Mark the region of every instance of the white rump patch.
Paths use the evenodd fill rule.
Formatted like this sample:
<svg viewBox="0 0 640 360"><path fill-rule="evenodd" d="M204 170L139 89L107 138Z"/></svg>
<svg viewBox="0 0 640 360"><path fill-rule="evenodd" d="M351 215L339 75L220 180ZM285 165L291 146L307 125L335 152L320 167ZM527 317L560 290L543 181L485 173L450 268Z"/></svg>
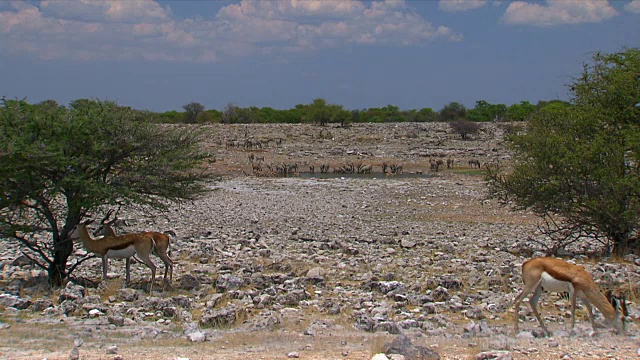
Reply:
<svg viewBox="0 0 640 360"><path fill-rule="evenodd" d="M542 281L541 286L545 291L554 292L568 292L572 294L574 290L573 286L571 282L559 280L555 278L546 272L542 272Z"/></svg>
<svg viewBox="0 0 640 360"><path fill-rule="evenodd" d="M127 258L132 256L135 254L135 250L134 246L129 246L125 248L118 250L109 250L106 255L110 258Z"/></svg>

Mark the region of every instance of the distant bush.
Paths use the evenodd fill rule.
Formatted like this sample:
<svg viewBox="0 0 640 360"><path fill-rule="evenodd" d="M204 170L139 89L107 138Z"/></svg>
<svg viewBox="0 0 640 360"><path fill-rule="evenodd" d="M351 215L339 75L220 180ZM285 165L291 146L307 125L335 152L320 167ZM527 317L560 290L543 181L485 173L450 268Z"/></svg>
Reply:
<svg viewBox="0 0 640 360"><path fill-rule="evenodd" d="M477 133L481 129L480 125L474 122L463 120L457 120L449 123L450 127L457 133L460 135L463 140L467 139L468 135Z"/></svg>

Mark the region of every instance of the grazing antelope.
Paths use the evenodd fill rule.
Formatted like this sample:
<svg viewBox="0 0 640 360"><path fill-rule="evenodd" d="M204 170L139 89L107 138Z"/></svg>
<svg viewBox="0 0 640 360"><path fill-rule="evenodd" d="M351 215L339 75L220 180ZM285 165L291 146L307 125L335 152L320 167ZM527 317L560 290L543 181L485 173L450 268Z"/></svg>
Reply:
<svg viewBox="0 0 640 360"><path fill-rule="evenodd" d="M479 160L475 159L472 159L468 161L470 167L472 168L477 167L479 169L481 168L481 164Z"/></svg>
<svg viewBox="0 0 640 360"><path fill-rule="evenodd" d="M618 298L612 297L608 300L601 292L598 286L593 280L591 276L582 266L574 265L560 259L548 257L541 257L528 260L522 266L522 274L525 288L515 299L515 317L514 328L516 333L518 332L520 304L524 297L532 293L529 302L533 312L545 333L550 334L537 310L537 302L543 290L557 292L568 292L571 302L571 330L574 326L575 318L576 297L580 297L586 306L593 330L595 331L594 315L592 314L591 303L601 311L609 325L619 334L625 332L624 314L619 313ZM614 306L609 302L615 299Z"/></svg>
<svg viewBox="0 0 640 360"><path fill-rule="evenodd" d="M176 235L171 230L163 233L157 232L145 232L140 234L151 237L155 243L155 247L152 254L159 257L165 265L165 269L163 281L167 284L167 276L169 273L169 284L172 280L173 274L173 261L168 257L168 252L170 245L170 238L168 234ZM103 236L105 237L110 236L114 237L118 236L113 228L113 224L119 221L125 221L119 219L115 216L113 220L106 222L113 212L113 209L110 209L105 217L101 221L100 226L93 232L93 236Z"/></svg>
<svg viewBox="0 0 640 360"><path fill-rule="evenodd" d="M103 280L107 281L108 263L108 258L126 258L126 276L125 285L128 286L130 278L130 259L135 253L151 270L152 274L149 292L152 292L155 280L156 268L155 264L151 261L150 256L156 246L154 240L149 236L141 234L132 234L117 236L108 236L98 239L92 239L86 227L93 221L92 219L77 225L70 234L71 239L79 238L86 250L100 256L102 260L103 270Z"/></svg>

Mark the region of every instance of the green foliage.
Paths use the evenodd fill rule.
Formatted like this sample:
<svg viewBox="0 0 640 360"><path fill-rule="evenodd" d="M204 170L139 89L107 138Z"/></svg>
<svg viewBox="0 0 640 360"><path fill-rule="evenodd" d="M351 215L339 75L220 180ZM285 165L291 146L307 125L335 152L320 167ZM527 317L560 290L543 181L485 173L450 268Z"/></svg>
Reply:
<svg viewBox="0 0 640 360"><path fill-rule="evenodd" d="M197 102L192 102L183 106L184 110L185 110L184 117L184 122L187 123L196 123L198 119L198 116L205 111L205 107L201 104Z"/></svg>
<svg viewBox="0 0 640 360"><path fill-rule="evenodd" d="M490 104L484 100L476 101L476 106L472 109L467 111L466 118L471 121L478 122L498 121L503 119L507 112L507 106L503 104Z"/></svg>
<svg viewBox="0 0 640 360"><path fill-rule="evenodd" d="M439 113L439 120L444 122L460 120L465 119L467 112L467 110L465 106L457 102L451 102L442 108Z"/></svg>
<svg viewBox="0 0 640 360"><path fill-rule="evenodd" d="M142 205L164 210L169 203L192 199L204 191L201 181L204 176L195 172L203 158L199 148L199 138L197 133L172 127L154 125L146 121L149 115L109 102L81 99L72 102L68 108L47 104L31 105L23 101L4 101L0 110L0 188L0 233L2 237L16 239L44 262L37 263L47 269L52 285L60 285L69 272L66 263L73 250L73 244L68 238L69 233L82 218L106 205ZM34 234L51 234L51 244L43 244L34 240Z"/></svg>
<svg viewBox="0 0 640 360"><path fill-rule="evenodd" d="M505 116L507 121L524 121L528 119L536 110L536 106L532 104L528 101L522 101L518 104L514 104L508 107Z"/></svg>
<svg viewBox="0 0 640 360"><path fill-rule="evenodd" d="M343 109L342 105L327 104L325 99L318 98L308 105L301 105L296 108L302 110L302 120L307 122L316 123L324 126L329 123L339 123L343 126L352 119L352 112Z"/></svg>
<svg viewBox="0 0 640 360"><path fill-rule="evenodd" d="M418 111L415 121L420 122L433 122L437 120L437 118L438 114L431 108L423 108Z"/></svg>
<svg viewBox="0 0 640 360"><path fill-rule="evenodd" d="M170 111L162 113L152 113L153 121L161 123L217 123L298 123L307 122L323 124L338 123L342 124L351 123L418 122L450 121L462 119L479 122L483 121L506 120L525 120L533 112L541 107L542 102L535 106L525 101L510 107L511 115L507 114L508 110L505 104L490 104L482 100L478 101L474 109L468 110L461 104L454 102L447 105L439 113L430 108L403 110L393 105L377 108L347 110L341 105L329 104L323 99L315 99L309 104L299 104L291 109L279 110L268 107L259 108L254 106L243 108L233 104L227 104L222 111L212 110L200 111L197 103L191 103L184 106L193 110L182 112Z"/></svg>
<svg viewBox="0 0 640 360"><path fill-rule="evenodd" d="M622 251L637 239L640 216L640 180L639 176L640 132L640 54L638 49L629 49L618 53L593 55L593 64L585 65L582 75L573 82L571 89L573 96L572 104L558 102L546 104L537 112L530 117L526 133L513 135L510 139L515 153L514 171L509 175L495 171L490 174L489 178L493 196L512 202L519 208L531 209L537 214L552 221L559 228L549 229L549 233L574 233L577 237L586 236L608 239L604 242L608 249L612 246Z"/></svg>
<svg viewBox="0 0 640 360"><path fill-rule="evenodd" d="M169 111L161 113L155 115L155 121L159 123L166 123L173 124L177 123L182 122L184 118L184 114L176 111Z"/></svg>

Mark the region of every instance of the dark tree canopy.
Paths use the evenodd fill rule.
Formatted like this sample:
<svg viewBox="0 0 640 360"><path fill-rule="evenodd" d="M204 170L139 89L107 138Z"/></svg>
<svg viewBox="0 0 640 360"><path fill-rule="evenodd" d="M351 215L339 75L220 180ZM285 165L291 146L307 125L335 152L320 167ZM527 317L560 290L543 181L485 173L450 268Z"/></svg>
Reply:
<svg viewBox="0 0 640 360"><path fill-rule="evenodd" d="M571 87L573 97L571 105L557 103L546 106L529 117L526 133L514 135L510 138L515 157L513 172L508 174L497 171L489 175L493 195L505 201L512 201L517 207L530 209L559 227L560 233L573 233L575 239L587 237L602 239L608 250L612 247L622 251L631 246L638 248L638 233L640 221L640 180L639 176L640 144L640 50L628 49L621 52L610 54L597 53L593 57L593 62L585 65L581 76L575 79Z"/></svg>
<svg viewBox="0 0 640 360"><path fill-rule="evenodd" d="M39 265L47 270L52 285L60 285L71 269L67 269L67 261L74 250L68 233L87 215L106 205L138 205L164 209L169 203L192 199L205 190L201 181L206 177L197 171L203 157L200 152L198 134L188 130L156 125L143 120L144 114L111 102L81 99L72 102L68 108L49 103L31 105L23 101L3 101L0 110L0 223L0 236L7 241L18 240Z"/></svg>
<svg viewBox="0 0 640 360"><path fill-rule="evenodd" d="M463 140L466 140L470 134L474 134L478 132L482 127L477 123L465 120L456 120L449 123L449 125L454 131L460 135Z"/></svg>
<svg viewBox="0 0 640 360"><path fill-rule="evenodd" d="M467 110L465 106L457 102L451 102L443 107L440 111L439 116L441 121L452 121L464 119L466 118Z"/></svg>
<svg viewBox="0 0 640 360"><path fill-rule="evenodd" d="M196 123L198 119L198 115L199 117L205 111L205 107L201 104L197 102L192 102L183 106L183 107L185 111L184 115L185 119L185 123Z"/></svg>

